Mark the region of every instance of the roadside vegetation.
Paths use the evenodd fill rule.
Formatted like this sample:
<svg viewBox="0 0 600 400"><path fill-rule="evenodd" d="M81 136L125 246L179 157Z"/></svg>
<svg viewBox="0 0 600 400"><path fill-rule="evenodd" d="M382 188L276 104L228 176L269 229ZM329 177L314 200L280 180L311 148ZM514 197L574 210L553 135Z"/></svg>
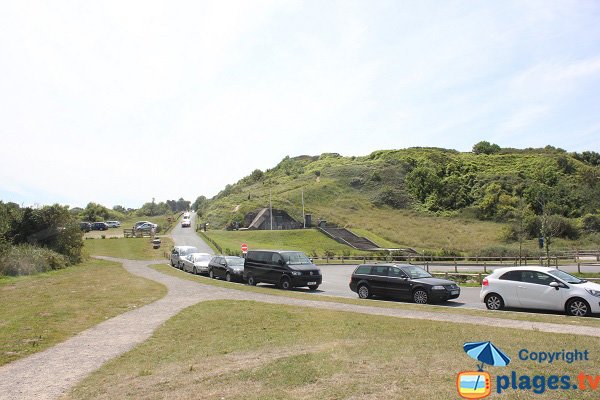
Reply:
<svg viewBox="0 0 600 400"><path fill-rule="evenodd" d="M170 251L174 245L172 239L168 237L161 237L161 247L158 249L154 249L150 238L120 238L98 239L89 239L85 240L85 250L89 255L108 256L118 258L137 260L157 260L164 259L164 253Z"/></svg>
<svg viewBox="0 0 600 400"><path fill-rule="evenodd" d="M593 350L598 347L598 338L564 335L515 330L437 322L412 320L257 303L250 301L209 301L190 307L168 321L147 341L130 352L108 363L83 381L65 397L71 399L159 398L189 399L308 399L366 398L375 399L406 398L448 399L457 397L455 384L457 372L476 370L476 361L465 354L462 347L465 342L490 340L514 359L511 364L522 375L551 375L557 372L555 365L519 361L516 355L520 349L551 349L563 349L568 341L570 348ZM560 363L560 373L576 377L581 371L581 364ZM593 355L585 368L592 372L600 367L599 358ZM510 398L526 398L532 393L510 391ZM579 392L578 397L593 393Z"/></svg>
<svg viewBox="0 0 600 400"><path fill-rule="evenodd" d="M82 235L77 221L70 213L67 207L58 205L46 206L40 208L22 207L14 203L4 203L0 200L0 276L5 275L13 276L24 275L29 275L45 271L61 269L81 261L83 244Z"/></svg>
<svg viewBox="0 0 600 400"><path fill-rule="evenodd" d="M557 251L577 249L597 249L600 245L600 155L594 152L571 153L549 146L538 149L505 149L487 142L479 142L468 153L436 148L415 148L377 151L363 157L344 157L334 153L327 153L316 156L285 157L276 167L265 171L256 170L236 183L228 185L211 200L200 196L194 204L203 220L220 229L231 228L236 221L243 224L246 213L268 206L271 192L273 208L284 210L298 221L302 221L302 194L304 194L305 212L312 215L313 224L322 219L338 225L370 232L390 243L434 254L466 254L502 252L516 254L524 252L550 254ZM540 237L544 239L542 252L538 247Z"/></svg>
<svg viewBox="0 0 600 400"><path fill-rule="evenodd" d="M157 300L167 294L164 285L129 274L120 264L101 260L90 260L66 269L42 273L34 276L12 277L0 277L0 356L0 366L7 363L45 349L63 341L68 338L109 318Z"/></svg>

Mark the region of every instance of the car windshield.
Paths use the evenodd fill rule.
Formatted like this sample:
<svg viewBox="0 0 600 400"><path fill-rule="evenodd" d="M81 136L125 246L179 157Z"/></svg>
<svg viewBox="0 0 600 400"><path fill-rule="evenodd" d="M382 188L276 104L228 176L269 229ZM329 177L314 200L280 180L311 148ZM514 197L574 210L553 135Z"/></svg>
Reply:
<svg viewBox="0 0 600 400"><path fill-rule="evenodd" d="M415 266L406 266L401 268L411 279L429 278L433 277L428 272L419 267Z"/></svg>
<svg viewBox="0 0 600 400"><path fill-rule="evenodd" d="M286 252L281 254L285 262L290 265L311 264L312 264L310 260L304 253L300 252Z"/></svg>
<svg viewBox="0 0 600 400"><path fill-rule="evenodd" d="M229 266L244 266L244 259L239 257L227 257L226 260Z"/></svg>
<svg viewBox="0 0 600 400"><path fill-rule="evenodd" d="M549 274L566 282L567 283L574 284L578 284L586 282L585 280L582 280L567 273L561 270L560 270L554 269L556 270L548 271L548 275Z"/></svg>
<svg viewBox="0 0 600 400"><path fill-rule="evenodd" d="M207 254L205 255L203 254L199 255L197 255L194 257L194 261L197 262L210 261L212 257L213 256L211 256Z"/></svg>

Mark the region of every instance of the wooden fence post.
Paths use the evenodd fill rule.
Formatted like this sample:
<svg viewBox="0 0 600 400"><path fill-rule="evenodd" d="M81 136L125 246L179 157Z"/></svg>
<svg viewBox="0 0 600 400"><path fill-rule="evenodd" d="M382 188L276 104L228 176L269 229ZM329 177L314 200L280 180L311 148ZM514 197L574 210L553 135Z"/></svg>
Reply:
<svg viewBox="0 0 600 400"><path fill-rule="evenodd" d="M459 272L457 270L457 261L455 256L454 259L454 268L455 272Z"/></svg>

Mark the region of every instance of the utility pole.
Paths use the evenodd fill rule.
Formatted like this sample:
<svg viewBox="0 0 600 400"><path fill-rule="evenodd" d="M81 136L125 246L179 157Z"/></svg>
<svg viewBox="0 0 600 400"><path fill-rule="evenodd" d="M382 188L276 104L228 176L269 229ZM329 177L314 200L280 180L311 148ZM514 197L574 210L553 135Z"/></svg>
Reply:
<svg viewBox="0 0 600 400"><path fill-rule="evenodd" d="M304 193L302 188L302 206L303 224L303 228L306 228L305 209L304 202Z"/></svg>
<svg viewBox="0 0 600 400"><path fill-rule="evenodd" d="M273 230L273 224L272 207L272 190L270 187L270 229Z"/></svg>

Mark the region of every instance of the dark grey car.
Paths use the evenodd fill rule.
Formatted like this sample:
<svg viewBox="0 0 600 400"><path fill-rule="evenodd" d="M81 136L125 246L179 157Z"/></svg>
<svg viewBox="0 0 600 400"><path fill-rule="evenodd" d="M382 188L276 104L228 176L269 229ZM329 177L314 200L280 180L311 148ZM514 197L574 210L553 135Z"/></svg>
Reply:
<svg viewBox="0 0 600 400"><path fill-rule="evenodd" d="M244 258L235 256L214 256L209 264L209 277L213 278L223 278L227 281L236 281L241 282L243 281L244 263Z"/></svg>
<svg viewBox="0 0 600 400"><path fill-rule="evenodd" d="M365 264L357 267L351 276L350 289L358 294L359 298L369 298L373 296L380 296L411 300L419 304L441 302L460 297L460 287L453 281L435 278L422 268L414 265L380 264L369 265Z"/></svg>

